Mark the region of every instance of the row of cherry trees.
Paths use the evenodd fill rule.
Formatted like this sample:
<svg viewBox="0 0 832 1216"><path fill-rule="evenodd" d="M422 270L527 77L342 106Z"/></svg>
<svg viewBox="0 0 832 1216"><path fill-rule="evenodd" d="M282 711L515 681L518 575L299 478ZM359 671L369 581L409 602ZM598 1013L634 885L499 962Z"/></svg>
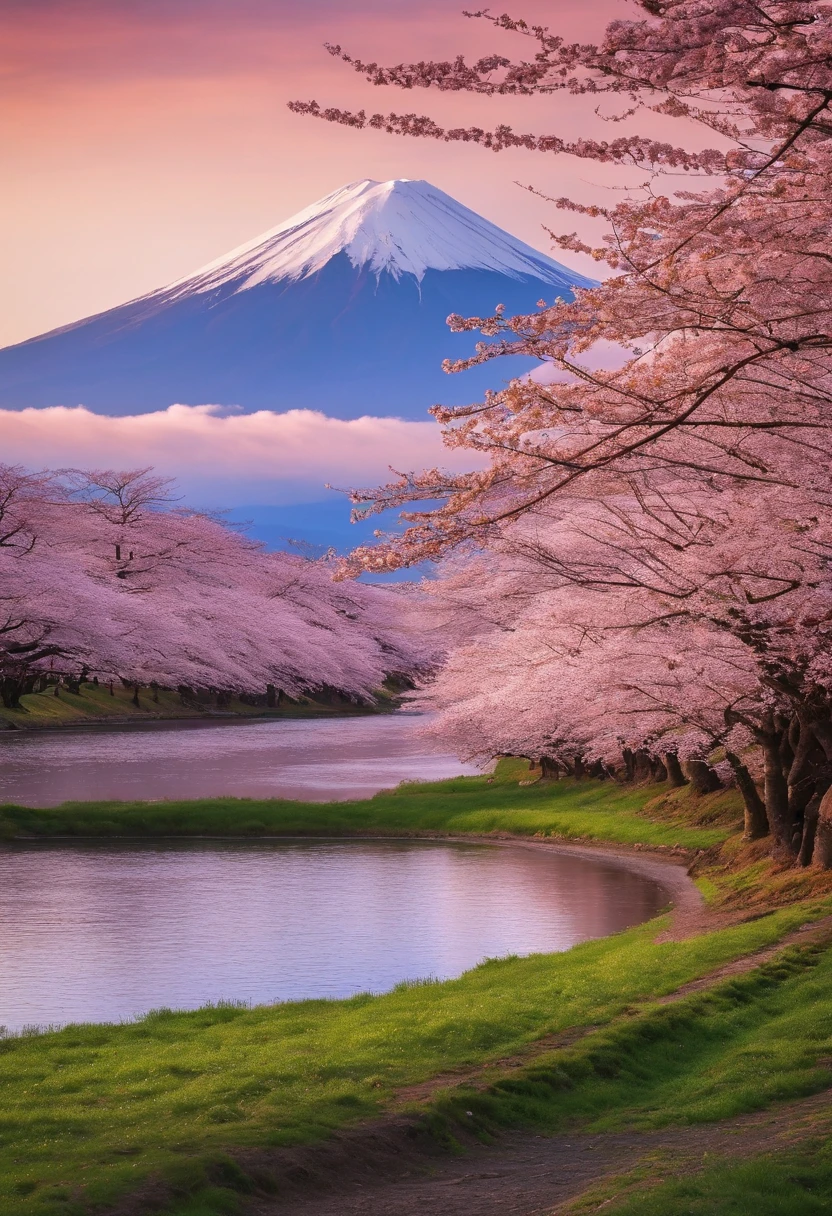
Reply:
<svg viewBox="0 0 832 1216"><path fill-rule="evenodd" d="M193 689L263 693L269 684L291 696L327 687L356 700L370 700L387 675L412 673L425 663L407 598L379 587L332 582L330 565L285 553L272 553L205 514L179 508L171 498L171 485L148 471L41 473L0 465L0 690L4 704L10 707L51 673L76 681L82 676Z"/></svg>
<svg viewBox="0 0 832 1216"><path fill-rule="evenodd" d="M551 767L649 768L681 781L680 760L704 784L732 773L745 797L747 835L770 835L781 856L832 865L832 728L832 538L829 513L832 487L832 11L826 0L634 0L635 19L612 22L601 45L569 45L554 33L508 17L471 14L530 42L532 56L378 66L331 49L378 86L502 95L537 95L565 91L601 105L610 120L632 123L654 112L679 121L688 145L697 126L716 147L677 146L638 134L601 141L516 133L508 127L450 129L418 113L356 114L297 102L294 109L333 121L409 135L582 157L643 169L645 186L608 209L552 199L562 211L598 219L607 234L595 247L570 233L553 238L561 247L590 254L610 270L601 286L523 317L450 318L453 329L480 330L487 338L472 363L510 354L533 355L559 369L549 384L521 379L466 408L434 410L449 445L488 456L488 468L453 477L435 468L353 496L365 515L393 506L406 508L410 526L403 535L354 553L350 569L392 569L428 557L442 560L444 573L433 590L438 623L452 644L447 664L422 701L441 710L437 730L473 756L503 751L540 757ZM595 372L584 355L602 340L623 350L619 368Z"/></svg>
<svg viewBox="0 0 832 1216"><path fill-rule="evenodd" d="M439 626L453 641L448 661L421 701L442 711L434 728L466 754L481 757L498 752L532 756L570 773L588 768L633 776L632 765L679 782L681 760L702 789L715 788L719 778L735 780L745 796L747 837L772 835L779 851L810 860L815 849L819 804L830 783L832 578L827 559L832 536L810 497L793 492L786 520L767 513L784 507L784 493L773 503L758 491L752 507L744 486L706 492L664 482L661 495L638 484L638 498L619 485L603 499L560 501L504 530L490 553L449 561L432 591ZM704 761L720 756L715 774ZM762 798L753 779L764 777Z"/></svg>

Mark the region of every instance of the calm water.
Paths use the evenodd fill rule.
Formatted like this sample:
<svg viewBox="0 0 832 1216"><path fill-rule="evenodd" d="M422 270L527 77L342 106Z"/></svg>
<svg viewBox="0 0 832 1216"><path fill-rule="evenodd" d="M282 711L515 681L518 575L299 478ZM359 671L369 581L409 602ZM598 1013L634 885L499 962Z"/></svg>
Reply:
<svg viewBox="0 0 832 1216"><path fill-rule="evenodd" d="M434 780L476 770L450 755L438 753L420 734L425 718L415 713L347 718L206 724L159 723L139 728L96 730L63 730L44 733L5 733L0 736L0 801L43 807L73 800L198 798L225 795L248 797L282 797L316 801L365 797L405 780Z"/></svg>
<svg viewBox="0 0 832 1216"><path fill-rule="evenodd" d="M14 1030L26 1025L125 1019L157 1007L192 1008L221 998L257 1003L385 990L405 978L455 976L486 957L565 949L583 939L602 936L648 918L668 901L659 886L614 864L523 848L384 841L295 841L274 843L50 844L8 846L0 850L0 1024Z"/></svg>

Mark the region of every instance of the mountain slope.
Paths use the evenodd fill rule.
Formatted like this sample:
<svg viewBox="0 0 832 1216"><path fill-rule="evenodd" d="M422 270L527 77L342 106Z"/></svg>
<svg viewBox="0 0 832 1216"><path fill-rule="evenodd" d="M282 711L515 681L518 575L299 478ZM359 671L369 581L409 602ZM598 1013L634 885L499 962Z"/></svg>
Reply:
<svg viewBox="0 0 832 1216"><path fill-rule="evenodd" d="M9 408L81 403L110 415L146 412L178 402L193 404L209 402L251 410L307 407L346 419L368 413L420 417L434 401L456 403L476 398L485 388L529 368L530 363L516 359L449 378L441 370L441 359L465 357L473 351L476 335L450 335L445 322L449 313L487 315L501 302L509 313L533 311L538 299L552 300L590 282L483 219L428 183L400 180L384 183L362 181L337 191L250 243L169 286L121 306L0 351L0 405Z"/></svg>

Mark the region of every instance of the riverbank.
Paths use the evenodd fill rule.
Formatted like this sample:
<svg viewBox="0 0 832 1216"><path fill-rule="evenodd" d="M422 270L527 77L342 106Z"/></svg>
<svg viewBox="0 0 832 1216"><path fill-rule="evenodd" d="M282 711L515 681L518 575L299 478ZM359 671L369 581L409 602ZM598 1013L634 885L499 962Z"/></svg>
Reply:
<svg viewBox="0 0 832 1216"><path fill-rule="evenodd" d="M0 705L0 730L22 730L31 731L94 726L121 726L155 722L210 721L325 717L386 712L396 707L395 693L381 689L376 706L357 705L334 695L327 700L304 696L297 699L282 698L280 704L270 708L265 702L253 704L233 694L217 700L216 696L199 697L195 694L183 698L179 693L168 689L143 687L136 693L133 686L95 684L85 681L74 693L65 685L51 686L42 692L23 694L19 708L10 708Z"/></svg>
<svg viewBox="0 0 832 1216"><path fill-rule="evenodd" d="M408 782L364 800L317 803L272 799L220 798L157 802L71 802L47 809L0 805L0 837L133 837L178 836L231 837L383 835L493 836L500 833L525 837L545 837L677 850L683 853L722 845L742 824L742 807L734 790L692 801L688 790L656 792L658 787L622 787L610 782L544 782L536 780L526 761L502 761L494 775L454 778L439 782Z"/></svg>
<svg viewBox="0 0 832 1216"><path fill-rule="evenodd" d="M225 1005L189 1013L160 1011L129 1025L82 1026L0 1041L3 1122L0 1149L0 1211L22 1216L76 1216L93 1211L186 1213L363 1211L531 1211L543 1208L537 1182L510 1205L500 1177L502 1154L530 1154L541 1168L598 1152L597 1169L575 1173L573 1191L556 1196L589 1212L624 1189L635 1191L630 1207L607 1203L604 1212L767 1213L830 1211L832 1178L812 1140L829 1129L827 1105L813 1097L830 1085L832 962L825 919L832 911L827 875L778 871L757 846L740 842L741 810L733 793L697 798L688 791L560 783L518 784L531 778L521 762L510 762L494 776L404 787L355 804L252 803L227 799L215 803L71 805L44 812L4 806L0 812L6 837L197 835L413 835L518 837L528 844L629 849L644 865L648 848L692 871L705 905L701 923L673 933L670 916L560 954L490 961L450 982L402 985L387 995L248 1008ZM770 1163L720 1158L729 1121L812 1101L804 1139L770 1145L746 1136L747 1153L774 1149ZM683 1181L667 1181L667 1162L655 1154L659 1130L681 1125L719 1130L707 1141L712 1164L701 1174L702 1152L682 1158ZM443 1145L472 1148L473 1170L496 1175L485 1188L503 1208L471 1206L477 1185L444 1164ZM408 1168L413 1188L429 1164L438 1187L396 1210L394 1178ZM579 1147L615 1136L629 1138L625 1155ZM366 1208L348 1206L344 1187L360 1186ZM387 1187L375 1208L367 1187Z"/></svg>

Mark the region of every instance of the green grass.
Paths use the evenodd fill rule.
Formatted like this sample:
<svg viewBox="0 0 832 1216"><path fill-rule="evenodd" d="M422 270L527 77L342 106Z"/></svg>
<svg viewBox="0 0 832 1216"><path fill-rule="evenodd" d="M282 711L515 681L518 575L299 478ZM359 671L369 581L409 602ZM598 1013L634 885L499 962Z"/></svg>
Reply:
<svg viewBox="0 0 832 1216"><path fill-rule="evenodd" d="M827 1135L802 1148L755 1156L741 1161L723 1160L698 1172L664 1182L646 1191L640 1189L625 1199L606 1203L603 1209L605 1216L818 1216L832 1212L832 1142Z"/></svg>
<svg viewBox="0 0 832 1216"><path fill-rule="evenodd" d="M682 943L655 943L656 922L561 954L488 962L453 982L402 986L385 996L361 996L345 1001L313 1001L250 1009L223 1005L185 1014L160 1011L131 1024L73 1026L58 1032L0 1040L0 1211L5 1216L68 1216L116 1196L153 1171L187 1193L232 1167L223 1155L237 1146L293 1144L324 1136L333 1128L378 1112L396 1089L448 1071L484 1064L560 1028L606 1024L635 1002L664 993L738 955L774 941L813 912L804 905ZM226 1186L200 1197L201 1211L222 1211L230 1189ZM575 1097L582 1084L570 1095L574 1114L588 1115ZM502 1095L506 1119L517 1096ZM622 1076L618 1082L628 1102L633 1097ZM526 1096L521 1118L532 1118Z"/></svg>
<svg viewBox="0 0 832 1216"><path fill-rule="evenodd" d="M734 790L722 795L720 822L701 826L689 814L689 803L662 804L654 813L647 804L657 799L657 786L626 788L610 782L546 782L520 787L517 777L528 773L524 762L504 762L496 778L463 777L441 782L405 784L362 801L322 803L225 798L179 802L142 803L138 802L67 803L60 807L41 810L12 806L0 806L0 836L165 836L188 835L224 836L384 834L397 835L432 833L452 835L502 833L664 847L707 848L724 842L741 816Z"/></svg>
<svg viewBox="0 0 832 1216"><path fill-rule="evenodd" d="M781 1100L793 1099L828 1088L831 1079L826 1060L832 1047L832 952L813 948L787 950L778 959L709 991L676 1003L655 1007L589 1036L574 1047L537 1059L533 1067L495 1083L487 1093L464 1092L447 1094L441 1104L446 1114L464 1124L470 1109L486 1125L532 1124L552 1132L577 1124L596 1132L702 1123L729 1119Z"/></svg>

